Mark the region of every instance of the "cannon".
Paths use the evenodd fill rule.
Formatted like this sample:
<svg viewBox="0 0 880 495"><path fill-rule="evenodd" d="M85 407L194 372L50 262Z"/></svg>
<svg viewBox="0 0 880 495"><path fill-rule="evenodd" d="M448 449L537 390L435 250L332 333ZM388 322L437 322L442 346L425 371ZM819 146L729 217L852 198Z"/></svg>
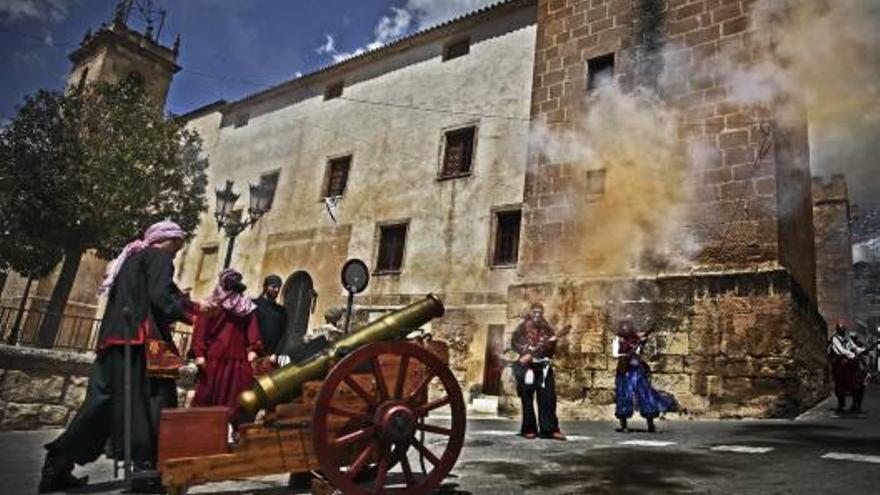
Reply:
<svg viewBox="0 0 880 495"><path fill-rule="evenodd" d="M367 495L385 493L424 494L439 486L452 469L464 443L466 420L462 392L448 365L447 344L424 337L406 338L425 324L444 313L444 306L436 296L431 296L382 317L304 361L293 363L257 378L252 389L241 394L240 402L245 415L258 420L241 425L239 442L231 446L226 443L225 408L196 408L163 411L160 426L158 469L165 489L172 495L183 495L188 487L209 482L282 473L301 475L318 470L335 488L346 494ZM443 417L432 414L443 408Z"/></svg>

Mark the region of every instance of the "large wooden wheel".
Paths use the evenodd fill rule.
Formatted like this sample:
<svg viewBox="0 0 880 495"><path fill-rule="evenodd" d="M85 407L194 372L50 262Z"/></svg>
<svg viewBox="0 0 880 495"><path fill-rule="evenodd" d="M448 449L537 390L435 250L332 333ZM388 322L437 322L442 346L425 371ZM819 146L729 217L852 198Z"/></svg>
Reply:
<svg viewBox="0 0 880 495"><path fill-rule="evenodd" d="M324 381L315 401L312 424L315 451L323 473L333 485L347 495L369 495L391 493L403 495L426 494L439 486L452 469L463 446L466 424L465 407L460 387L445 362L419 345L406 342L386 342L366 345L343 359L332 369ZM340 395L357 395L359 407L343 407L338 404ZM451 411L451 418L440 420L429 416L429 412L448 405ZM343 420L347 427L335 432L329 425ZM415 460L424 465L424 470L414 471ZM437 399L428 401L429 389Z"/></svg>

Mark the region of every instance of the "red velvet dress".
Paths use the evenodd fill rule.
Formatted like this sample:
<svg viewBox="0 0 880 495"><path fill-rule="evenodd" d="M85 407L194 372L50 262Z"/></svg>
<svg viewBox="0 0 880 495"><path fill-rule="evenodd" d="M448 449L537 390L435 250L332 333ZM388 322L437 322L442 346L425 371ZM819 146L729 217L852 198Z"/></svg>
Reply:
<svg viewBox="0 0 880 495"><path fill-rule="evenodd" d="M247 354L251 351L259 353L261 345L257 320L255 311L243 316L237 316L224 308L203 313L197 318L193 334L193 351L197 357L204 357L206 361L205 366L199 378L192 406L227 406L229 421L235 427L239 424L240 408L238 400L239 394L253 385L253 366L247 360Z"/></svg>

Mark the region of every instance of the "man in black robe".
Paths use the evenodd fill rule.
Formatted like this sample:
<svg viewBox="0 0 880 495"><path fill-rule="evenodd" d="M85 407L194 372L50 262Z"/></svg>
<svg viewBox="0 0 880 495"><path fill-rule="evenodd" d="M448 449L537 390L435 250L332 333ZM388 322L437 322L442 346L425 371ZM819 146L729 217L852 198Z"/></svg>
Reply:
<svg viewBox="0 0 880 495"><path fill-rule="evenodd" d="M280 353L280 347L283 343L287 318L285 308L276 302L283 280L277 275L273 274L265 277L261 295L253 300L257 307L257 316L261 340L265 354L270 356L274 356Z"/></svg>
<svg viewBox="0 0 880 495"><path fill-rule="evenodd" d="M135 470L148 470L155 466L160 409L177 405L176 385L173 379L148 376L145 344L150 340L160 339L174 346L170 327L177 321L188 321L189 299L173 283L173 260L176 252L182 247L184 232L174 222L162 221L148 228L143 238L128 244L118 258L109 264L100 292L109 294L99 334L97 354L84 402L71 423L59 437L45 446L47 452L39 487L41 493L83 487L88 477L78 478L71 473L75 463L82 465L96 460L104 452L107 441L111 440L113 456L118 459L124 458L125 343L131 343L131 410L132 458ZM159 488L155 480L135 480L132 487L135 492L154 491Z"/></svg>

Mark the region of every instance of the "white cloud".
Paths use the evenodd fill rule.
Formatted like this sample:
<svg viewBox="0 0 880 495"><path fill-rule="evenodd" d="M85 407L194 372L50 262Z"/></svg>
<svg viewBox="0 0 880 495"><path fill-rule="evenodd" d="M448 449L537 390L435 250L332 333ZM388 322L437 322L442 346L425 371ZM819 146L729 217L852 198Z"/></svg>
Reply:
<svg viewBox="0 0 880 495"><path fill-rule="evenodd" d="M335 42L333 36L329 34L325 34L326 39L324 43L315 50L319 54L331 54L336 53Z"/></svg>
<svg viewBox="0 0 880 495"><path fill-rule="evenodd" d="M331 35L326 34L326 42L316 49L317 53L330 56L334 62L339 62L379 48L415 30L421 30L449 20L466 13L498 2L499 0L408 0L403 8L391 7L391 13L380 18L374 26L374 38L363 46L350 51L340 51L336 49L335 41Z"/></svg>
<svg viewBox="0 0 880 495"><path fill-rule="evenodd" d="M38 53L32 51L30 52L16 51L12 53L11 58L12 63L17 67L21 69L37 69L41 70L46 68L47 64L44 58Z"/></svg>
<svg viewBox="0 0 880 495"><path fill-rule="evenodd" d="M29 19L57 22L66 18L69 12L72 0L0 0L0 22L14 22Z"/></svg>
<svg viewBox="0 0 880 495"><path fill-rule="evenodd" d="M417 29L424 29L441 23L466 13L498 2L499 0L407 0L405 9L410 12L417 21Z"/></svg>

